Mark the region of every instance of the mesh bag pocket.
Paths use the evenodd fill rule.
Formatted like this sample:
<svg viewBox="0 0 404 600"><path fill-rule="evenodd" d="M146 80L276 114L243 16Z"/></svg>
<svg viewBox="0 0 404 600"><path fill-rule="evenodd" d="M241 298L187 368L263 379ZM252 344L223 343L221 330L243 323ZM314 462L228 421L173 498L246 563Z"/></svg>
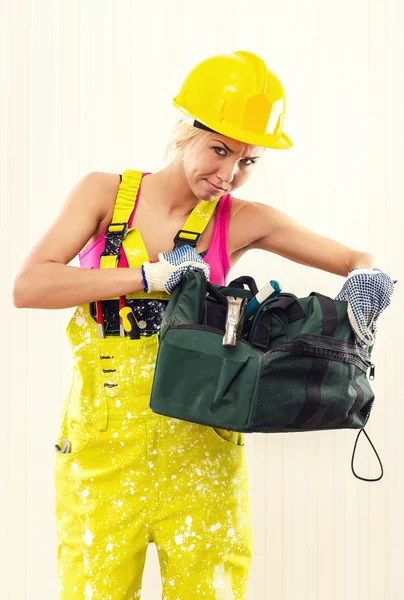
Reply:
<svg viewBox="0 0 404 600"><path fill-rule="evenodd" d="M333 338L328 349L324 344L325 336L302 335L268 352L262 358L259 384L252 408L250 426L253 431L270 432L305 431L316 429L330 429L346 427L361 428L366 424L374 401L374 395L367 380L366 372L371 363L362 357L345 342L341 342L341 349L336 348L336 342ZM316 346L317 337L320 345L320 338L322 346Z"/></svg>

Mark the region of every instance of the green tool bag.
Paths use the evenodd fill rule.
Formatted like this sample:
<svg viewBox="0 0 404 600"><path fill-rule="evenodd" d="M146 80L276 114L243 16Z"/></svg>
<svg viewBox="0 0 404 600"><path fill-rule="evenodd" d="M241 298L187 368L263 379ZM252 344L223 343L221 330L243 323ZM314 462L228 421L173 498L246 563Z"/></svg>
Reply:
<svg viewBox="0 0 404 600"><path fill-rule="evenodd" d="M200 272L188 271L171 296L161 325L160 340L149 407L156 413L201 424L244 433L259 432L265 433L292 432L349 428L360 429L353 452L351 467L356 478L368 481L377 481L383 477L383 468L377 452L364 430L374 402L374 395L366 375L370 367L370 380L374 379L375 368L370 358L373 346L363 349L358 346L347 316L347 302L334 300L315 291L301 299L290 293L280 293L275 297L263 301L252 320L245 323L232 347L223 347L227 310L227 296L251 299L258 291L254 280L247 276L236 279L227 286L214 285ZM363 430L377 456L381 469L380 477L373 479L359 477L353 469L354 455L359 435Z"/></svg>

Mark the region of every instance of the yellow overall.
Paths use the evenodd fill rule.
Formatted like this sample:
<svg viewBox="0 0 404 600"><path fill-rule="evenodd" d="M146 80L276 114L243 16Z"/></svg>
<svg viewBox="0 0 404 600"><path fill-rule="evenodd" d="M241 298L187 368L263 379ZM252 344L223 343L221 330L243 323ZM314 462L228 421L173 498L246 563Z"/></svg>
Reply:
<svg viewBox="0 0 404 600"><path fill-rule="evenodd" d="M78 306L67 327L67 334L73 351L74 363L72 384L64 402L57 441L66 438L72 447L70 453L55 452L55 509L56 517L58 600L126 600L140 598L142 577L148 543L154 542L158 551L164 600L202 599L233 600L245 599L253 546L246 459L243 434L158 415L150 409L149 402L159 338L158 333L143 335L138 339L113 335L100 338L88 304ZM132 211L141 177L141 171L125 171L116 200L113 223L127 222ZM139 268L142 263L149 260L138 230L129 228L123 244L130 267ZM195 208L183 228L202 232L212 214L215 205L203 201ZM170 298L166 293L148 294L140 291L126 298ZM100 268L117 267L117 257L103 256Z"/></svg>

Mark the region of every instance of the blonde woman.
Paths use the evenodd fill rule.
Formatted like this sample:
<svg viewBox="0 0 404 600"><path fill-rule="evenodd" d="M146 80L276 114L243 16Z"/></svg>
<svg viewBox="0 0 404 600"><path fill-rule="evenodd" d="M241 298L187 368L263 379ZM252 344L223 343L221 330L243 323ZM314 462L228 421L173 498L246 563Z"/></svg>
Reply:
<svg viewBox="0 0 404 600"><path fill-rule="evenodd" d="M194 67L184 81L173 103L183 114L167 147L168 166L155 173L132 170L117 174L93 172L82 178L70 193L60 215L30 253L14 282L15 307L56 309L77 306L67 330L74 357L74 370L71 387L66 397L55 449L55 473L59 600L89 598L115 600L139 598L147 545L154 541L159 555L164 600L196 599L245 599L253 548L247 472L243 434L158 415L150 409L149 403L161 321L171 293L188 269L202 270L212 283L225 286L229 269L251 248L275 252L291 260L345 277L352 271L340 294L356 309L350 313L359 341L367 343L375 329L375 319L390 299L391 279L371 264L372 257L311 232L274 207L232 196L250 177L266 149L289 149L293 144L284 132L285 96L281 82L257 54L243 51L208 58ZM374 282L375 292L364 314L362 282ZM81 268L66 266L78 253Z"/></svg>

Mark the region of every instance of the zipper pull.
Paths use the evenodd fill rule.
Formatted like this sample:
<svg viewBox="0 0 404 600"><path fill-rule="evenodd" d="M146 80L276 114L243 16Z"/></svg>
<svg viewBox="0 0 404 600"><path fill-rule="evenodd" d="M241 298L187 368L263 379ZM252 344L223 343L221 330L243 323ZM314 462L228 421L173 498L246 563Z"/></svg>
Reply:
<svg viewBox="0 0 404 600"><path fill-rule="evenodd" d="M375 378L375 365L372 363L370 366L370 375L369 379L372 380L376 379Z"/></svg>

